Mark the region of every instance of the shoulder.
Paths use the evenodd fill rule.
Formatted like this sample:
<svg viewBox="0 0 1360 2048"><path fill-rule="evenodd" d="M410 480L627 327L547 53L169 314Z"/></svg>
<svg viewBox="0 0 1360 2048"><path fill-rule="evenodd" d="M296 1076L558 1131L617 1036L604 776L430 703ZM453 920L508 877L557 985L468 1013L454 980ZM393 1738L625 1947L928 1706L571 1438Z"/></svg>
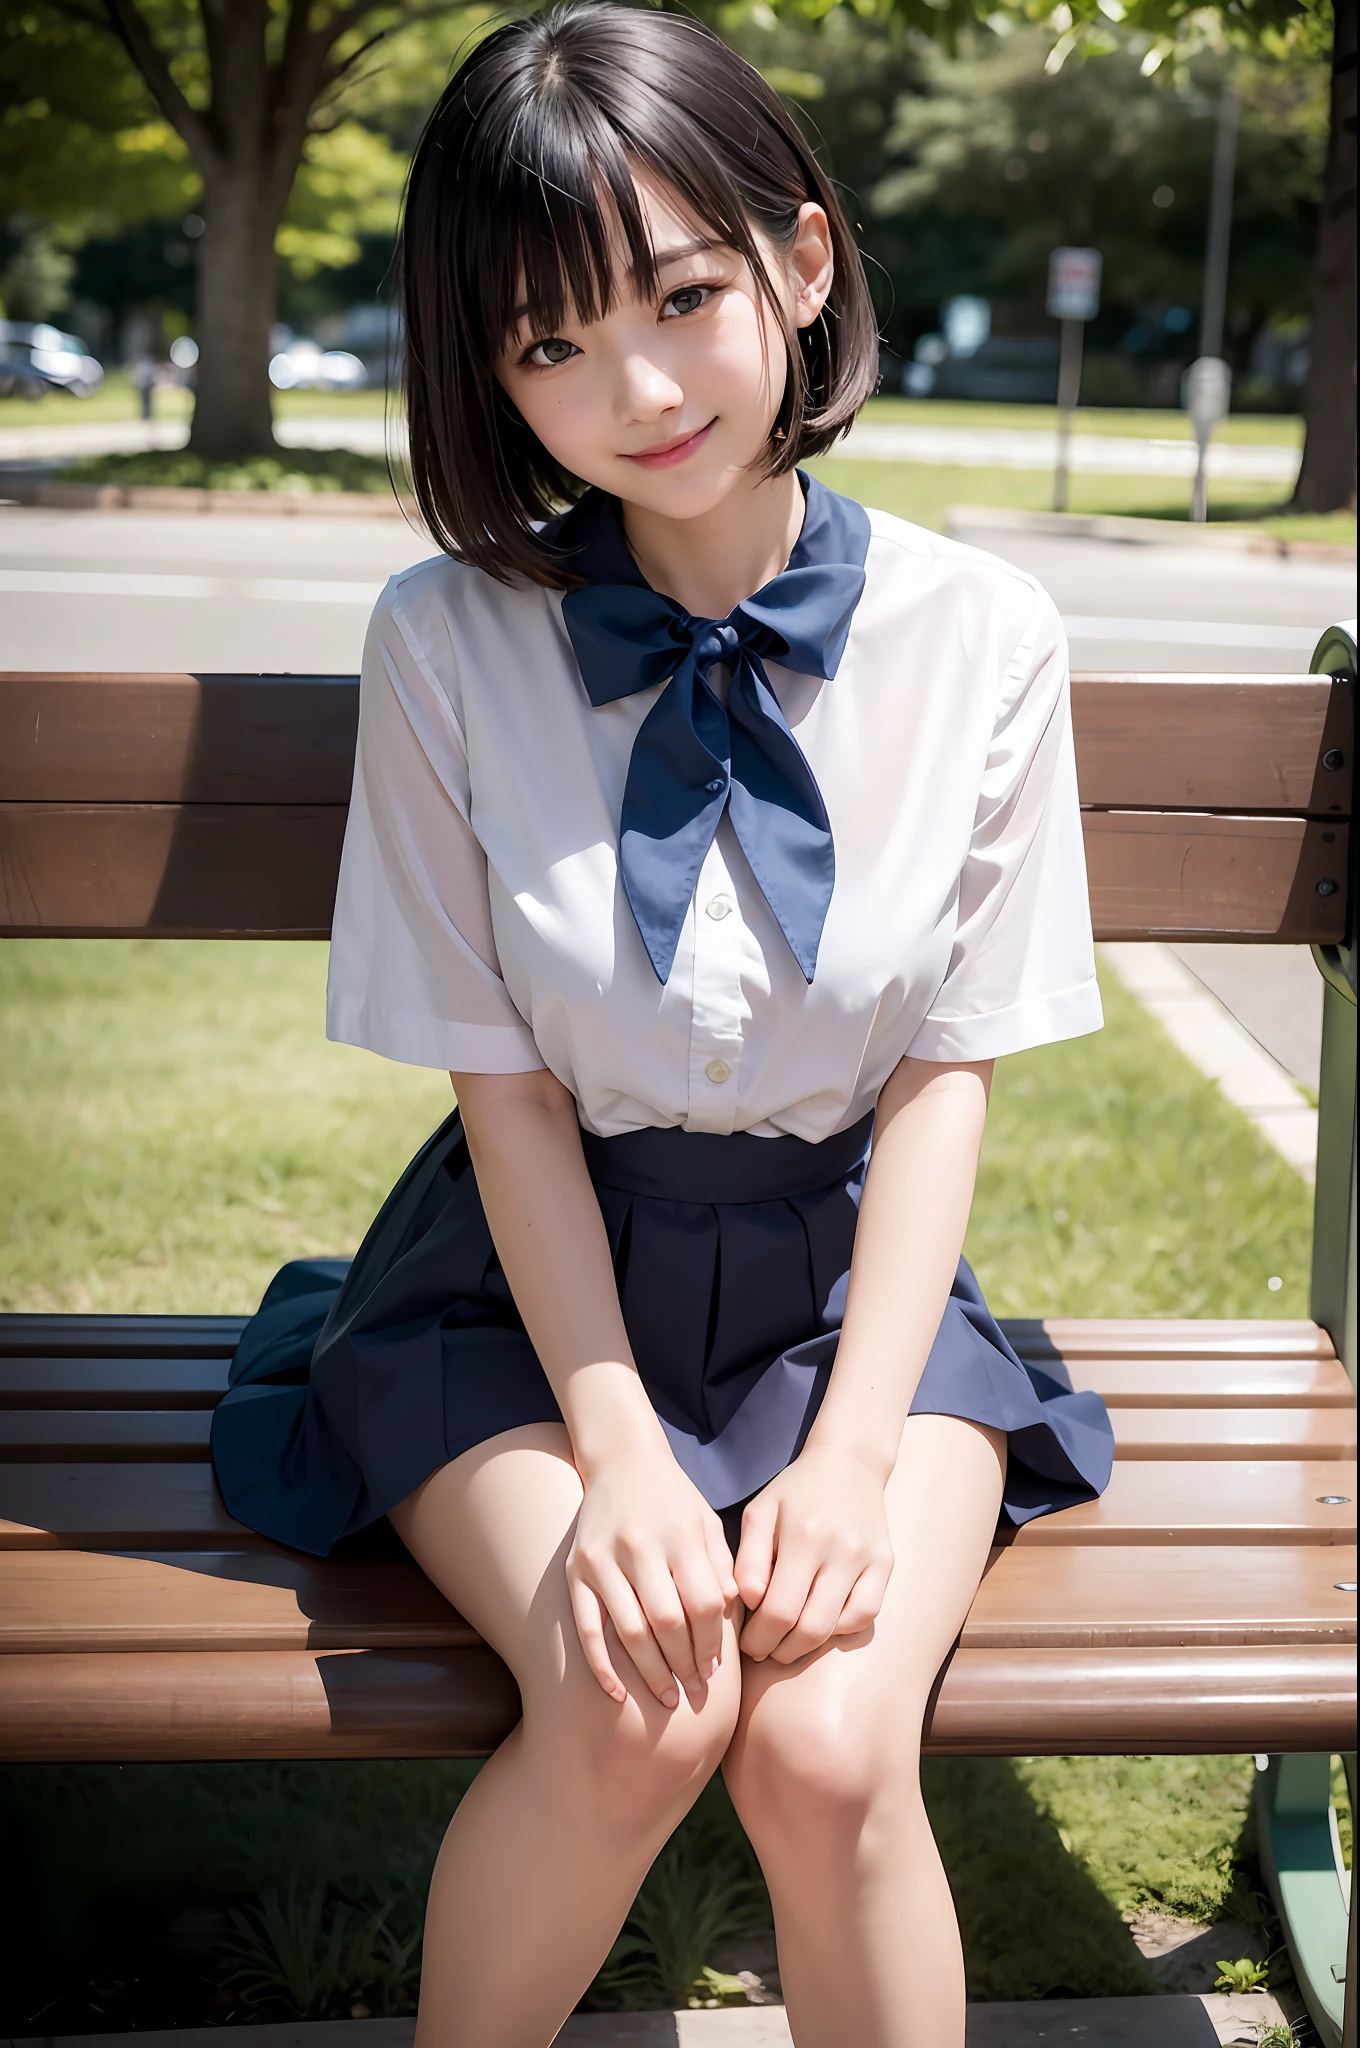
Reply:
<svg viewBox="0 0 1360 2048"><path fill-rule="evenodd" d="M371 615L365 668L377 653L395 683L419 678L459 706L465 689L476 687L479 677L502 678L542 645L543 635L559 629L557 593L524 581L504 585L481 570L441 553L394 574L383 590Z"/></svg>
<svg viewBox="0 0 1360 2048"><path fill-rule="evenodd" d="M1002 558L877 509L869 508L871 539L866 565L867 593L888 610L913 608L920 604L962 610L1003 640L1017 641L1061 635L1061 623L1051 596L1035 577Z"/></svg>

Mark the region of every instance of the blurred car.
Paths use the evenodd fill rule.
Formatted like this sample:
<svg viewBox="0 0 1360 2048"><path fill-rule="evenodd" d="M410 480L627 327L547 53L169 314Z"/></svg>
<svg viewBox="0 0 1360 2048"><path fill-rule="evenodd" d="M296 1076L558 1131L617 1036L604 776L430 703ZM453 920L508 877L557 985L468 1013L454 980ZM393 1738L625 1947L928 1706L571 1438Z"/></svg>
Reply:
<svg viewBox="0 0 1360 2048"><path fill-rule="evenodd" d="M914 361L905 367L902 386L908 395L952 399L1053 403L1056 398L1059 347L1056 339L990 336L964 357L953 353L943 336L930 335L917 344Z"/></svg>
<svg viewBox="0 0 1360 2048"><path fill-rule="evenodd" d="M360 388L367 380L366 367L358 357L344 350L324 350L316 341L303 337L292 337L272 357L269 366L270 381L278 390L315 389L330 391L346 391Z"/></svg>
<svg viewBox="0 0 1360 2048"><path fill-rule="evenodd" d="M81 397L90 396L104 381L104 369L79 337L63 332L47 324L0 320L0 395L19 395L36 398L51 390L64 390Z"/></svg>

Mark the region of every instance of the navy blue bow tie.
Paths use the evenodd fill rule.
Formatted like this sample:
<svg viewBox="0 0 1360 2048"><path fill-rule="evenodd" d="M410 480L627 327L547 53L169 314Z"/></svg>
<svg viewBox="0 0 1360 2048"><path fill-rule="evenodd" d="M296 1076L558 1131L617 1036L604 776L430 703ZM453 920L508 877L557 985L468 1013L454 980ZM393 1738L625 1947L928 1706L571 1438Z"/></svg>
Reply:
<svg viewBox="0 0 1360 2048"><path fill-rule="evenodd" d="M770 686L761 657L826 680L835 676L863 587L870 528L864 509L804 476L807 499L804 527L786 569L720 621L697 618L647 584L628 551L616 501L592 490L551 532L569 567L590 582L563 597L563 616L590 701L596 708L659 684L666 684L637 733L627 775L620 824L620 867L629 903L658 979L666 982L702 864L726 808L744 855L808 982L812 981L836 872L832 834L820 791ZM717 663L730 672L726 706L707 681Z"/></svg>

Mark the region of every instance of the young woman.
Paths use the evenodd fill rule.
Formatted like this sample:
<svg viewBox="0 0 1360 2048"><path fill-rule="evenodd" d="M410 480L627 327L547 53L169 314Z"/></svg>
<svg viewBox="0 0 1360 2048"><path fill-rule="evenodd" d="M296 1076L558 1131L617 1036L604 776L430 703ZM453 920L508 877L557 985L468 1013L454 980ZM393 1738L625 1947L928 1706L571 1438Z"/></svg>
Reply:
<svg viewBox="0 0 1360 2048"><path fill-rule="evenodd" d="M837 198L793 120L759 76L692 20L593 1L504 26L467 59L433 114L413 167L403 239L412 464L422 512L444 553L395 579L376 608L364 661L358 758L331 948L329 1034L395 1059L450 1069L459 1107L404 1174L349 1269L285 1268L243 1341L212 1440L224 1497L245 1522L316 1554L386 1515L419 1565L508 1662L524 1716L458 1808L435 1869L427 1920L418 2048L547 2048L607 1953L654 1854L719 1765L769 1881L791 2030L801 2048L962 2048L965 1988L955 1918L918 1789L919 1733L932 1684L969 1608L1003 1509L1015 1522L1094 1495L1109 1476L1110 1431L1100 1402L1018 1362L960 1258L995 1057L1099 1027L1060 631L1051 601L1020 571L834 495L795 466L835 442L875 384L877 339L860 263Z"/></svg>

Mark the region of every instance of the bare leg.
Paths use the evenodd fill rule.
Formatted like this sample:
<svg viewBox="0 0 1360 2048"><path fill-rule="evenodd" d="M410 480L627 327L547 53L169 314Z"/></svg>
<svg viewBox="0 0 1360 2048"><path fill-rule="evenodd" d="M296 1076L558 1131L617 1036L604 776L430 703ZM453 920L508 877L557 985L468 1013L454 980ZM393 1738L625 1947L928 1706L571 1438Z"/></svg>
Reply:
<svg viewBox="0 0 1360 2048"><path fill-rule="evenodd" d="M832 1644L794 1665L745 1663L741 1719L723 1769L736 1806L761 1860L774 1905L782 1980L797 2048L964 2048L964 1977L955 1911L919 1791L920 1731L930 1688L972 1602L993 1538L1005 1469L1005 1437L953 1417L909 1416L887 1498L896 1563L875 1628Z"/></svg>
<svg viewBox="0 0 1360 2048"><path fill-rule="evenodd" d="M583 1491L561 1425L534 1425L503 1434L446 1465L395 1510L391 1520L424 1570L511 1667L522 1692L524 1719L479 1774L450 1825L435 1867L428 1907L416 2048L548 2048L609 1950L649 1864L716 1767L731 1737L739 1701L739 1658L729 1622L720 1667L697 1713L682 1691L679 1707L669 1713L658 1704L612 1636L616 1667L631 1695L622 1707L607 1698L585 1665L568 1602L564 1565Z"/></svg>

